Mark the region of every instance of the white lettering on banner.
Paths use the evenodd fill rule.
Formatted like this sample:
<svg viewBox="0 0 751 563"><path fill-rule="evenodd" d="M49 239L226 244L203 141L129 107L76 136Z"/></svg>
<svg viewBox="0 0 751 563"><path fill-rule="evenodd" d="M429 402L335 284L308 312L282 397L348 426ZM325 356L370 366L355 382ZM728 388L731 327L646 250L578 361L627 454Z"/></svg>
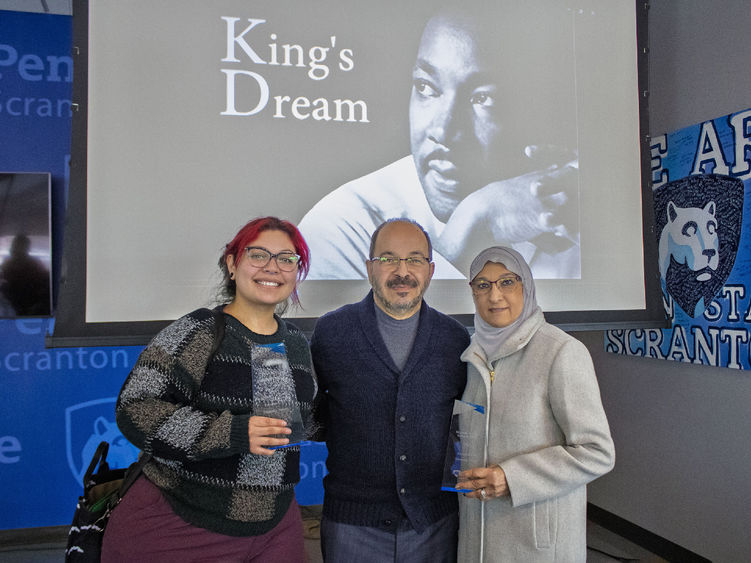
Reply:
<svg viewBox="0 0 751 563"><path fill-rule="evenodd" d="M711 173L720 174L729 174L744 181L751 178L751 109L730 116L728 123L733 133L733 161L731 167L728 159L731 155L724 155L719 136L713 121L702 122L691 174ZM669 171L664 169L664 158L668 155L667 135L661 135L653 138L650 147L652 188L655 190L670 181Z"/></svg>
<svg viewBox="0 0 751 563"><path fill-rule="evenodd" d="M693 363L711 365L715 366L719 365L719 341L720 329L713 327L709 327L707 331L697 330L695 326L691 331L695 340L695 354ZM710 338L706 338L708 334Z"/></svg>
<svg viewBox="0 0 751 563"><path fill-rule="evenodd" d="M703 313L703 320L710 324L706 326L695 326L674 325L672 329L630 329L605 331L605 348L607 352L625 355L664 359L704 365L719 366L741 369L751 369L751 335L746 327L751 320L751 300L746 300L747 291L745 285L729 284L722 288L718 295L710 303ZM674 307L672 296L665 303L666 310ZM735 326L712 326L718 323L727 323Z"/></svg>
<svg viewBox="0 0 751 563"><path fill-rule="evenodd" d="M7 464L18 463L20 460L20 455L10 455L8 454L20 453L22 449L20 441L15 436L4 436L0 438L0 463Z"/></svg>
<svg viewBox="0 0 751 563"><path fill-rule="evenodd" d="M243 63L243 55L248 63L270 67L284 67L294 69L307 68L307 77L314 81L322 81L330 77L332 67L345 73L355 69L354 52L351 48L342 48L337 51L338 63L333 67L326 63L330 53L336 49L337 39L335 35L328 36L327 45L313 45L306 50L302 45L295 43L278 43L278 33L270 33L268 37L272 41L263 47L253 46L247 40L268 20L257 18L247 18L248 25L238 33L238 23L242 18L221 16L226 24L225 43L226 51L221 63ZM329 99L322 97L296 96L278 94L273 96L274 101L272 117L278 119L290 117L301 121L310 118L314 121L360 123L369 123L366 101L346 98ZM219 115L250 117L258 114L266 108L271 97L271 89L266 77L245 68L221 68L221 72L225 74L225 108Z"/></svg>
<svg viewBox="0 0 751 563"><path fill-rule="evenodd" d="M26 81L66 82L71 84L73 77L73 63L71 56L54 56L50 55L43 58L33 54L24 54L19 57L19 53L12 45L0 44L0 67L14 67L20 78ZM0 73L0 80L4 75Z"/></svg>
<svg viewBox="0 0 751 563"><path fill-rule="evenodd" d="M83 370L91 369L98 370L122 368L128 369L132 366L126 350L118 349L105 351L101 350L91 350L84 348L79 348L74 350L62 349L52 351L35 351L11 352L0 356L0 372L5 371L13 373L34 371L41 372L78 369Z"/></svg>
<svg viewBox="0 0 751 563"><path fill-rule="evenodd" d="M673 328L669 349L666 355L666 357L675 361L690 362L691 358L688 352L685 334L683 326L678 325Z"/></svg>
<svg viewBox="0 0 751 563"><path fill-rule="evenodd" d="M70 118L72 115L72 107L71 100L67 99L61 99L53 100L48 98L20 97L12 97L5 99L0 98L0 114L6 114L13 117Z"/></svg>
<svg viewBox="0 0 751 563"><path fill-rule="evenodd" d="M749 340L748 330L742 329L737 329L723 328L720 332L720 338L729 344L728 348L727 367L737 369L741 369L740 359L739 356L741 344L746 344ZM746 359L748 360L749 356L747 350Z"/></svg>
<svg viewBox="0 0 751 563"><path fill-rule="evenodd" d="M685 328L677 324L672 330L648 329L622 329L605 331L605 350L610 353L632 356L659 359L667 359L681 362L739 369L751 369L751 352L749 331L745 328L713 327L704 328L696 326L689 327L691 338L687 338ZM667 350L663 352L662 345L664 341L663 334L668 334L670 338Z"/></svg>
<svg viewBox="0 0 751 563"><path fill-rule="evenodd" d="M733 175L743 180L751 178L751 110L738 113L732 116L729 122L734 133L735 147L735 162L731 170Z"/></svg>
<svg viewBox="0 0 751 563"><path fill-rule="evenodd" d="M307 462L300 462L300 480L309 479L322 479L327 473L325 462L326 461L320 460L311 463Z"/></svg>
<svg viewBox="0 0 751 563"><path fill-rule="evenodd" d="M706 173L721 174L725 175L729 174L729 169L728 164L723 154L722 149L714 123L711 120L702 124L697 145L697 150L691 174L699 174Z"/></svg>
<svg viewBox="0 0 751 563"><path fill-rule="evenodd" d="M726 318L727 322L737 322L740 320L740 316L738 312L738 301L745 297L745 286L739 285L726 285L721 290L720 295L728 300L728 308ZM713 303L717 303L717 301L713 301Z"/></svg>

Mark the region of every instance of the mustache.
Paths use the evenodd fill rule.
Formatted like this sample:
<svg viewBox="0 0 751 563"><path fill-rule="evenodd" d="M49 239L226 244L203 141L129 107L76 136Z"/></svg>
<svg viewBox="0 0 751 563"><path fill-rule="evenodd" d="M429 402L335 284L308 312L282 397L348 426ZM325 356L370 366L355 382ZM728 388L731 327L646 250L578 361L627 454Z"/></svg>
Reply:
<svg viewBox="0 0 751 563"><path fill-rule="evenodd" d="M397 285L405 285L413 288L418 286L418 282L412 278L408 276L401 276L397 274L389 280L386 284L387 287L392 288Z"/></svg>

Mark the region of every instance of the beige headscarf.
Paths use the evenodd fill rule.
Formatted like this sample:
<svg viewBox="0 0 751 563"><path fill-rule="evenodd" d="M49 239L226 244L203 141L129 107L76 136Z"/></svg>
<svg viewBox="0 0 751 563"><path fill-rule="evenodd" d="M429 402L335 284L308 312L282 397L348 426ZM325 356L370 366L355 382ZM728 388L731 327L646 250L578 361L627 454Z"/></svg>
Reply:
<svg viewBox="0 0 751 563"><path fill-rule="evenodd" d="M518 252L508 247L495 246L486 249L479 253L470 266L469 278L471 282L488 262L503 264L508 270L521 278L523 286L523 309L518 318L508 326L499 328L494 327L485 322L477 312L474 314L475 339L485 353L487 360L492 362L498 359L501 346L515 331L519 325L534 314L539 308L536 301L535 286L530 267Z"/></svg>

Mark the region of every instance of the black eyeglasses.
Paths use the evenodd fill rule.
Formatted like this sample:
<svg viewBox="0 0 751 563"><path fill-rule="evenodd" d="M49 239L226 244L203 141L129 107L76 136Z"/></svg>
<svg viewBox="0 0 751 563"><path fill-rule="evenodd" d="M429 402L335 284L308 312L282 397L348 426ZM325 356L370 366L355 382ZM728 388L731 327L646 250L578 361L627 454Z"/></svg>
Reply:
<svg viewBox="0 0 751 563"><path fill-rule="evenodd" d="M493 285L497 287L502 294L509 294L515 291L521 284L521 277L514 275L512 276L504 276L494 281L484 280L486 279L475 280L469 283L475 294L486 294L490 292Z"/></svg>
<svg viewBox="0 0 751 563"><path fill-rule="evenodd" d="M274 258L280 270L285 271L294 271L298 266L300 260L300 256L290 251L284 251L275 254L262 247L248 246L245 250L248 261L253 267L261 268L265 267Z"/></svg>
<svg viewBox="0 0 751 563"><path fill-rule="evenodd" d="M380 265L384 267L395 268L399 266L400 262L404 261L408 268L420 268L430 263L429 259L423 256L416 255L405 258L401 258L394 256L387 255L371 258L369 261Z"/></svg>

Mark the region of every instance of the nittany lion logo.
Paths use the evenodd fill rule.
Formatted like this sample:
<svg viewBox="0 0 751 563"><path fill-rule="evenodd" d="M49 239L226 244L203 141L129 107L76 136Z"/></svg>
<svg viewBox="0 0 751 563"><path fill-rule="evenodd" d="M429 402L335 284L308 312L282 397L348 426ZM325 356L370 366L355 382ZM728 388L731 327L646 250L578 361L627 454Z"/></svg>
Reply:
<svg viewBox="0 0 751 563"><path fill-rule="evenodd" d="M664 185L654 191L654 202L656 226L659 234L658 248L659 268L663 289L691 318L700 315L725 283L734 265L741 234L744 186L741 180L727 176L711 174L703 174L686 177Z"/></svg>
<svg viewBox="0 0 751 563"><path fill-rule="evenodd" d="M701 281L708 281L717 269L719 262L717 227L717 221L715 216L716 206L714 201L710 201L704 208L680 208L671 200L666 209L667 222L661 233L659 241L659 260L661 276L664 280L672 259L697 273L696 280Z"/></svg>
<svg viewBox="0 0 751 563"><path fill-rule="evenodd" d="M110 444L107 461L111 468L119 468L126 467L136 460L139 450L125 439L119 430L114 420L114 409L116 398L112 397L85 402L70 406L65 409L66 449L69 468L75 480L80 483L98 444L102 441L106 441Z"/></svg>

